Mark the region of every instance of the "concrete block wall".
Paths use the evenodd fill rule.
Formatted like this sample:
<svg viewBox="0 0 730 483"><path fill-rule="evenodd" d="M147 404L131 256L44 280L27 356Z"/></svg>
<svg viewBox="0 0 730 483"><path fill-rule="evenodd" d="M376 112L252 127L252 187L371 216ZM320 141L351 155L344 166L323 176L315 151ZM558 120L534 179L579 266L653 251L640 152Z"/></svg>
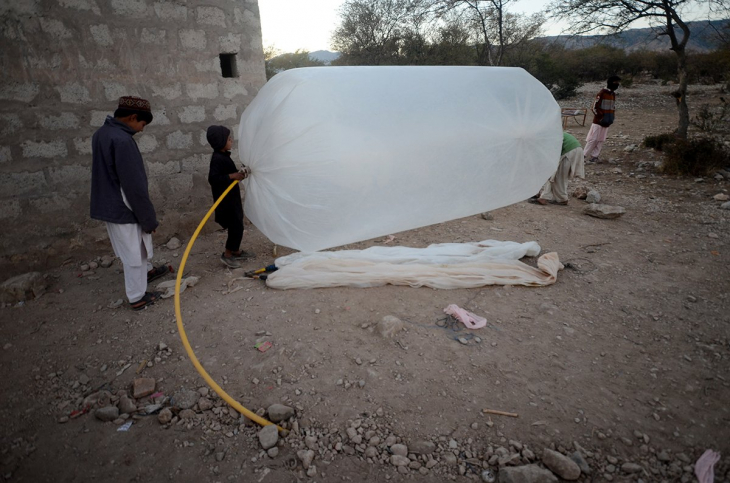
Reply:
<svg viewBox="0 0 730 483"><path fill-rule="evenodd" d="M135 137L147 165L151 195L160 219L160 237L188 230L196 225L211 203L206 174L210 152L204 132L209 124L227 124L235 134L240 115L266 81L257 0L0 0L0 171L0 221L3 233L0 239L0 269L7 273L40 268L73 250L105 242L104 225L89 219L91 135L114 110L119 96L138 95L151 101L155 121ZM224 78L219 59L219 54L236 54L237 77Z"/></svg>

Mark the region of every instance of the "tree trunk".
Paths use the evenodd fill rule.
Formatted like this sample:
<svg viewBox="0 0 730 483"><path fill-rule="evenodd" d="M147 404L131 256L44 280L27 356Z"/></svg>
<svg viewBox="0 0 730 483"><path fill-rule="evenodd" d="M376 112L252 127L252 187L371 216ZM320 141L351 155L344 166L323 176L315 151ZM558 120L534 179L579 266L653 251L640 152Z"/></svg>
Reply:
<svg viewBox="0 0 730 483"><path fill-rule="evenodd" d="M679 116L677 134L681 139L687 139L687 134L690 120L688 107L686 99L687 91L688 77L685 51L683 46L675 51L678 57L678 67L679 87L675 95Z"/></svg>

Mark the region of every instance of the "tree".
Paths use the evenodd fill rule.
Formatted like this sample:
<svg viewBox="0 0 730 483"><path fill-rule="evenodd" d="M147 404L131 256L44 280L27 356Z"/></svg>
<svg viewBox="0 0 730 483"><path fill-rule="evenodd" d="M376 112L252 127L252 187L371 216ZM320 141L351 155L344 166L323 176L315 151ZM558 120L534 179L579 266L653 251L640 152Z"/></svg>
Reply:
<svg viewBox="0 0 730 483"><path fill-rule="evenodd" d="M670 50L676 54L679 86L674 94L677 104L679 118L677 132L678 137L686 139L690 120L689 112L686 98L688 78L686 46L691 34L690 29L682 17L689 11L708 4L712 9L727 10L730 0L709 0L705 3L698 0L554 0L550 7L553 17L569 20L571 26L568 31L576 34L597 31L616 33L626 30L637 21L647 19L657 35L667 36L670 42Z"/></svg>
<svg viewBox="0 0 730 483"><path fill-rule="evenodd" d="M280 72L294 68L320 66L324 66L324 62L310 57L308 51L299 49L292 53L277 54L278 50L274 50L274 56L266 59L267 53L265 49L265 61L267 80Z"/></svg>
<svg viewBox="0 0 730 483"><path fill-rule="evenodd" d="M472 35L464 21L459 16L453 16L452 18L442 19L442 23L436 29L433 42L431 59L435 65L471 65L475 63L475 58L476 50L471 42Z"/></svg>
<svg viewBox="0 0 730 483"><path fill-rule="evenodd" d="M505 7L514 0L347 0L340 9L341 22L332 39L332 47L342 53L337 63L347 65L393 65L404 64L427 65L502 65L505 52L525 46L527 41L539 35L544 19L542 15L527 16L508 12Z"/></svg>
<svg viewBox="0 0 730 483"><path fill-rule="evenodd" d="M440 16L446 13L461 15L468 22L477 51L477 64L482 65L502 65L505 54L509 49L522 45L539 35L545 20L541 13L530 16L508 12L506 7L515 0L431 0L431 9L435 15Z"/></svg>
<svg viewBox="0 0 730 483"><path fill-rule="evenodd" d="M275 57L281 54L281 51L273 45L268 45L263 48L265 64L265 70L267 81L277 73L273 68L271 64L271 60Z"/></svg>
<svg viewBox="0 0 730 483"><path fill-rule="evenodd" d="M347 0L340 9L341 22L333 34L331 43L333 48L341 53L338 64L362 65L391 65L400 63L401 49L406 38L412 41L419 41L416 29L411 26L420 22L419 17L421 0Z"/></svg>

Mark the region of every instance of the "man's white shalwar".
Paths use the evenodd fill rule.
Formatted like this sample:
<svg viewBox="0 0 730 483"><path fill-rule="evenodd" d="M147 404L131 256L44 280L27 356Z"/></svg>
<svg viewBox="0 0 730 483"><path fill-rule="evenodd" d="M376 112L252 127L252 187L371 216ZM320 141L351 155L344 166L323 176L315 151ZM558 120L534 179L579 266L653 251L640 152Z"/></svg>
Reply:
<svg viewBox="0 0 730 483"><path fill-rule="evenodd" d="M151 261L153 254L152 237L150 233L144 233L140 224L118 224L106 222L106 226L115 255L123 262L126 294L130 303L134 303L138 301L145 295L147 286L147 272L153 268ZM122 189L122 197L125 204L131 211L131 208Z"/></svg>

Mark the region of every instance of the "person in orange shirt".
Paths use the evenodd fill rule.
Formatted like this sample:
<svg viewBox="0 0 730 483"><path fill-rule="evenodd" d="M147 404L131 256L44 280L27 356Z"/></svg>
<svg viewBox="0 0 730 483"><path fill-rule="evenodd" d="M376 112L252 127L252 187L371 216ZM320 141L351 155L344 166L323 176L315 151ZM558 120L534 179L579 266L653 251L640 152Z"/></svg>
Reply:
<svg viewBox="0 0 730 483"><path fill-rule="evenodd" d="M586 145L584 151L584 155L589 159L585 162L597 162L603 145L607 137L608 129L614 122L615 114L615 107L616 91L620 85L621 78L615 75L608 78L607 83L607 88L602 89L597 95L592 106L592 110L594 117L589 131L586 138Z"/></svg>

